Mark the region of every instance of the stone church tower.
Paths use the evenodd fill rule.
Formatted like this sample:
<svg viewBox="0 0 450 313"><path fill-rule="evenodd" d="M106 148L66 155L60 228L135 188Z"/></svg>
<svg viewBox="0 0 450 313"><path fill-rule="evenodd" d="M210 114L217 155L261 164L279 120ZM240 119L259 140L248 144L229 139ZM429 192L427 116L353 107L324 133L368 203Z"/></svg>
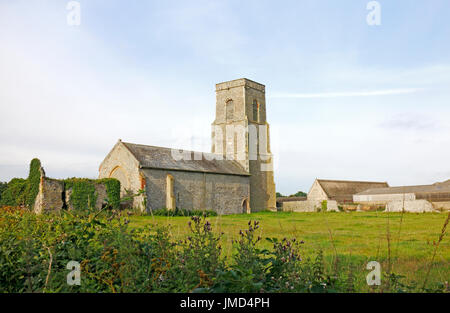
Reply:
<svg viewBox="0 0 450 313"><path fill-rule="evenodd" d="M268 209L276 210L276 198L273 168L273 159L270 148L269 127L266 118L265 86L245 78L216 84L216 118L212 125L212 153L221 154L228 160L236 160L250 175L250 207L252 212Z"/></svg>

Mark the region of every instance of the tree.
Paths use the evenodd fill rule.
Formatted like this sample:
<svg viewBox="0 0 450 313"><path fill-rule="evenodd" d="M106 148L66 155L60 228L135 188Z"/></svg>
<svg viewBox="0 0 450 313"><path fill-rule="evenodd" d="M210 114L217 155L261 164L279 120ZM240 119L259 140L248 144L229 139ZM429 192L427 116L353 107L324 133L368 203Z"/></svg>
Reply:
<svg viewBox="0 0 450 313"><path fill-rule="evenodd" d="M300 191L298 191L298 192L290 196L291 197L307 197L307 193Z"/></svg>
<svg viewBox="0 0 450 313"><path fill-rule="evenodd" d="M14 178L7 184L7 188L3 191L1 196L0 205L5 206L19 206L25 204L26 198L25 192L27 185L27 180L19 178Z"/></svg>
<svg viewBox="0 0 450 313"><path fill-rule="evenodd" d="M7 187L7 183L5 182L0 182L0 204L2 200L1 201L2 197L2 193L6 190Z"/></svg>

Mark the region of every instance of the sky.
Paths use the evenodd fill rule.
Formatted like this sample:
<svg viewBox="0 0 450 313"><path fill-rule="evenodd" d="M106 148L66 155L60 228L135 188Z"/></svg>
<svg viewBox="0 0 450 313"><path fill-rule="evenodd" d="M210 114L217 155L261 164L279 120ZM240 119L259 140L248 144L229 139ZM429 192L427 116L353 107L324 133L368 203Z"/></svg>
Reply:
<svg viewBox="0 0 450 313"><path fill-rule="evenodd" d="M210 152L211 125L215 114L215 83L245 77L266 85L267 118L270 125L277 191L289 195L301 190L308 191L316 178L351 180L386 181L392 186L426 184L450 179L450 0L380 0L380 25L368 25L367 0L253 1L214 0L170 1L80 0L80 25L68 25L68 0L0 0L0 181L8 181L14 177L27 177L29 160L39 157L49 177L97 177L99 164L118 140L151 145Z"/></svg>

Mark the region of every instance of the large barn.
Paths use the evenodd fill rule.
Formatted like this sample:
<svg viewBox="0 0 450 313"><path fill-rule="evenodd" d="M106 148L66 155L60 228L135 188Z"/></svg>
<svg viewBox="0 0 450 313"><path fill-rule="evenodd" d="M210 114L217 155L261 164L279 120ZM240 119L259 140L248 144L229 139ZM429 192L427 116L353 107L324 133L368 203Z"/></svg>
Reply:
<svg viewBox="0 0 450 313"><path fill-rule="evenodd" d="M416 211L420 212L425 211L429 211L443 209L450 209L450 179L444 182L440 182L430 185L403 186L395 187L371 189L355 194L353 198L355 203L371 205L386 205L397 211L401 209L404 209L408 211Z"/></svg>
<svg viewBox="0 0 450 313"><path fill-rule="evenodd" d="M332 180L316 179L311 188L307 196L308 200L313 201L328 201L333 200L339 203L353 203L353 195L369 189L385 188L389 186L387 182L378 182L356 181L336 180Z"/></svg>
<svg viewBox="0 0 450 313"><path fill-rule="evenodd" d="M244 78L222 83L216 85L216 117L213 123L212 144L212 153L195 152L123 142L119 140L101 164L99 170L99 178L116 177L121 183L124 194L128 191L134 194L141 190L145 190L144 194L134 199L133 205L147 211L164 208L172 210L176 208L192 210L213 210L221 214L245 213L269 209L276 210L275 188L268 128L266 117L265 86Z"/></svg>

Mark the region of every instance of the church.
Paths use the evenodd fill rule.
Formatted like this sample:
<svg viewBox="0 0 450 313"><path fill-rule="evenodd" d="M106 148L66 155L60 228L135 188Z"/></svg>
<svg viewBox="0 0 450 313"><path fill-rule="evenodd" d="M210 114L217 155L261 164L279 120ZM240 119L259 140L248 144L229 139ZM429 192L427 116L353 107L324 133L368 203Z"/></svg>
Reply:
<svg viewBox="0 0 450 313"><path fill-rule="evenodd" d="M273 158L270 148L270 134L266 116L266 108L265 85L244 78L216 84L216 117L212 124L212 147L210 153L189 151L118 141L100 165L99 170L99 178L117 178L121 183L123 196L128 193L136 194L141 190L145 191L133 199L133 206L147 212L163 208L171 210L176 208L192 210L212 210L220 214L228 214L249 213L264 210L276 210L276 198L273 167Z"/></svg>

